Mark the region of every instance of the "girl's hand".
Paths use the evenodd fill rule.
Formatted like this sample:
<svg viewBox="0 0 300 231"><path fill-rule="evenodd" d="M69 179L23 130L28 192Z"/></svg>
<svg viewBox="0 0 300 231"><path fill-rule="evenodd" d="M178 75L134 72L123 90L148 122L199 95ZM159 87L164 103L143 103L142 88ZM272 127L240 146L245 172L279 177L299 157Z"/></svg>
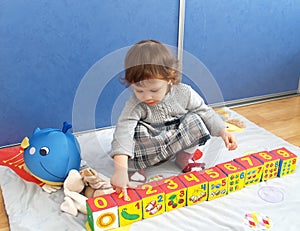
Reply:
<svg viewBox="0 0 300 231"><path fill-rule="evenodd" d="M124 200L128 200L127 188L132 188L131 184L129 182L128 175L127 171L115 171L115 172L112 177L111 176L110 182L113 188L118 194L122 192L123 192L124 198Z"/></svg>
<svg viewBox="0 0 300 231"><path fill-rule="evenodd" d="M114 160L114 166L115 170L113 176L111 177L110 182L113 188L118 194L122 192L123 192L124 198L124 200L128 201L129 199L127 192L127 188L131 188L135 187L131 185L129 181L128 174L128 165L127 167L128 156L126 155L115 155Z"/></svg>
<svg viewBox="0 0 300 231"><path fill-rule="evenodd" d="M238 145L236 140L235 136L224 129L220 132L220 136L221 136L224 142L226 147L229 151L234 150L236 149Z"/></svg>

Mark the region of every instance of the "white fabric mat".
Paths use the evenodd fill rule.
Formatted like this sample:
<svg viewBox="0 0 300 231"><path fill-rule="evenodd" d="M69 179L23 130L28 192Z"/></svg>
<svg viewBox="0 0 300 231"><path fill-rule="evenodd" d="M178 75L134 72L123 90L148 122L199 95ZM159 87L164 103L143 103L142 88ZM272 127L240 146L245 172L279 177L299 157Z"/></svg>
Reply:
<svg viewBox="0 0 300 231"><path fill-rule="evenodd" d="M300 221L297 217L300 212L300 172L298 163L296 173L282 178L277 178L248 187L218 199L201 203L193 206L181 208L161 215L132 224L130 230L134 231L147 230L211 230L216 231L231 230L252 230L244 224L245 214L253 212L265 214L272 220L272 231L293 230L299 230ZM76 217L61 212L59 208L64 196L62 190L51 194L45 192L35 184L24 181L8 168L0 166L0 183L11 229L13 231L41 230L45 231L62 230L78 231L85 230L86 215L80 214ZM245 152L254 151L272 150L283 146L296 154L300 155L300 148L290 144L278 137L257 126L243 117L228 109L231 118L238 118L246 122L247 126L244 131L235 133L239 143L238 149L230 152L226 150L220 138L212 138L202 149L205 155L202 161L209 167L242 156ZM113 132L113 128L109 128L87 133L78 134L77 137L81 147L82 157L93 169L109 177L113 174L113 161L108 155ZM271 203L264 200L257 194L263 186L272 186L282 191L283 201L276 203ZM161 174L165 177L178 174L179 170L172 162L168 162L146 171L148 177Z"/></svg>

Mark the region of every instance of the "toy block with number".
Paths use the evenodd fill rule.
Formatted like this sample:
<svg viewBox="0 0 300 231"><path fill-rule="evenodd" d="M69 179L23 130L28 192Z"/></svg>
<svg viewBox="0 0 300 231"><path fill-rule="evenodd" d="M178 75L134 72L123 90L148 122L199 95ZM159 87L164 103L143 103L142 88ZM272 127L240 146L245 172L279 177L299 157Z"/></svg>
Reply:
<svg viewBox="0 0 300 231"><path fill-rule="evenodd" d="M250 154L251 155L246 155L246 156L234 159L234 161L235 161L246 169L245 178L245 186L247 186L255 184L260 182L261 180L262 173L263 169L263 164L258 160Z"/></svg>
<svg viewBox="0 0 300 231"><path fill-rule="evenodd" d="M117 205L111 196L111 195L107 194L109 195L98 196L100 197L89 198L86 203L87 209L88 222L90 227L93 231L104 230L106 230L119 227L118 216L118 209Z"/></svg>
<svg viewBox="0 0 300 231"><path fill-rule="evenodd" d="M119 225L120 227L125 226L142 219L142 201L135 191L134 189L127 189L128 198L124 199L124 195L122 191L120 194L114 193L110 194L116 203L118 207Z"/></svg>
<svg viewBox="0 0 300 231"><path fill-rule="evenodd" d="M291 152L285 148L281 148L270 151L271 154L279 158L280 160L280 164L279 162L280 167L278 172L278 176L281 177L290 174L294 173L296 169L297 162L298 156Z"/></svg>
<svg viewBox="0 0 300 231"><path fill-rule="evenodd" d="M157 183L165 193L165 207L167 212L173 210L177 208L184 207L186 204L186 188L179 178L175 176L174 176L158 181L157 182Z"/></svg>
<svg viewBox="0 0 300 231"><path fill-rule="evenodd" d="M227 176L228 180L227 185L228 183L228 187L227 189L228 193L231 193L239 190L243 188L244 187L245 179L245 168L238 164L237 162L233 161L229 161L229 162L218 164L217 167L223 171Z"/></svg>
<svg viewBox="0 0 300 231"><path fill-rule="evenodd" d="M270 154L270 153L266 151L262 151L257 153L251 154L253 156L263 163L264 168L262 174L262 180L264 181L277 177L277 176L279 169L279 158Z"/></svg>
<svg viewBox="0 0 300 231"><path fill-rule="evenodd" d="M190 206L207 200L208 190L208 182L199 172L193 171L195 172L190 172L183 174L179 175L178 177L185 186L187 189L187 202L187 206Z"/></svg>
<svg viewBox="0 0 300 231"><path fill-rule="evenodd" d="M143 213L143 218L148 218L161 214L166 211L165 210L165 204L164 197L165 199L165 194L162 190L156 183L155 180L154 182L150 182L145 184L139 185L139 186L135 188L135 190L138 194L141 197L143 206L142 205Z"/></svg>
<svg viewBox="0 0 300 231"><path fill-rule="evenodd" d="M210 167L212 168L206 169L205 168L204 172L203 176L207 179L208 183L208 196L207 201L212 200L226 195L227 193L227 177L219 168L215 167Z"/></svg>

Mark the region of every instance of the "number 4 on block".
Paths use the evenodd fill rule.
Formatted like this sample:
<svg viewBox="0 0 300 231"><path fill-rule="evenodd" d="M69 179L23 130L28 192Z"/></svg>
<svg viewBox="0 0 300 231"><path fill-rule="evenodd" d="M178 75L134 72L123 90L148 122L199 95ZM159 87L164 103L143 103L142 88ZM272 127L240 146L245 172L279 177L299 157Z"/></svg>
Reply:
<svg viewBox="0 0 300 231"><path fill-rule="evenodd" d="M208 182L203 176L203 175L198 172L187 172L189 173L182 174L178 176L178 177L185 186L187 189L187 205L190 206L207 200L208 190Z"/></svg>

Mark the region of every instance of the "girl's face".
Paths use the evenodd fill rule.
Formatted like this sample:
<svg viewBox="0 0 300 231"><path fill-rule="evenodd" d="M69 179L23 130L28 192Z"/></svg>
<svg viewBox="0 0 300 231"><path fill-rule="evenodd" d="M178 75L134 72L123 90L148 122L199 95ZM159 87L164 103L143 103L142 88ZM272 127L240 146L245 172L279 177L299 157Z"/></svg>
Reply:
<svg viewBox="0 0 300 231"><path fill-rule="evenodd" d="M144 80L138 83L131 84L134 92L136 96L140 101L145 103L149 105L149 106L153 106L157 104L162 101L164 97L168 92L170 88L170 82L164 81L166 80L156 79L151 79L147 80Z"/></svg>

